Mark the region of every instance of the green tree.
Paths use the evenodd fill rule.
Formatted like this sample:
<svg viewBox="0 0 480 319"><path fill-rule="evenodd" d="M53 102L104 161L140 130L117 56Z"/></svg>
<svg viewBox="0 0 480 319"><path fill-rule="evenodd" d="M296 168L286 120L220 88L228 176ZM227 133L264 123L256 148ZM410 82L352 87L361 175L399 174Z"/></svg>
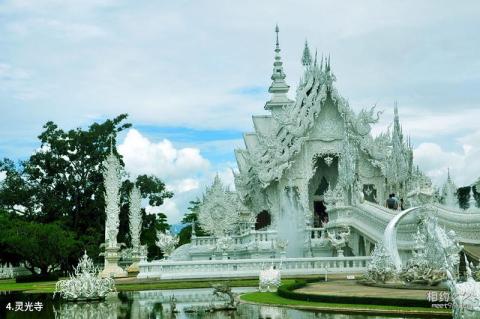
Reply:
<svg viewBox="0 0 480 319"><path fill-rule="evenodd" d="M464 187L459 187L457 191L457 195L459 203L460 208L465 209L469 209L470 192L472 187L473 187L473 193L477 203L477 207L480 207L480 195L477 191L476 187L474 186L466 186Z"/></svg>
<svg viewBox="0 0 480 319"><path fill-rule="evenodd" d="M202 236L206 234L199 225L198 222L198 212L200 204L200 200L198 199L189 202L190 206L188 209L189 211L184 216L181 222L187 226L182 228L178 235L179 237L179 246L185 244L190 243L192 235L192 224L195 223L195 232L197 236Z"/></svg>
<svg viewBox="0 0 480 319"><path fill-rule="evenodd" d="M5 254L3 256L10 262L23 262L26 268L36 275L35 267L40 270L40 275L46 275L51 271L59 269L68 265L68 256L78 252L78 242L74 239L75 233L65 230L57 223L44 224L35 222L29 222L16 218L3 216L1 219L2 223L0 245Z"/></svg>
<svg viewBox="0 0 480 319"><path fill-rule="evenodd" d="M163 232L169 229L170 227L167 222L167 217L163 213L153 214L147 214L143 211L143 221L141 238L141 242L147 245L148 251L148 256L149 260L156 259L160 259L164 256L162 252L158 246L156 246L157 236L157 231Z"/></svg>
<svg viewBox="0 0 480 319"><path fill-rule="evenodd" d="M119 158L122 166L124 166L121 156L112 145L116 145L117 135L132 125L125 122L127 115L123 114L112 119L90 125L87 129L79 128L65 131L52 122L45 123L43 132L39 136L40 148L26 160L17 164L9 159L0 160L0 171L6 172L6 178L0 185L0 209L12 214L22 215L24 220L48 224L55 222L60 223L62 227L73 232L80 243L80 250L87 249L90 256L97 257L99 253L99 246L104 240L105 212L104 189L102 171L102 164L111 150ZM140 188L143 197L151 206L160 206L165 198L172 197L172 193L167 191L163 182L155 176L141 175L131 182L126 175L121 190L120 236L119 241L129 242L128 233L128 195L135 182ZM160 221L153 223L147 223L148 227L163 227ZM148 241L149 248L154 244ZM4 252L0 251L0 258Z"/></svg>

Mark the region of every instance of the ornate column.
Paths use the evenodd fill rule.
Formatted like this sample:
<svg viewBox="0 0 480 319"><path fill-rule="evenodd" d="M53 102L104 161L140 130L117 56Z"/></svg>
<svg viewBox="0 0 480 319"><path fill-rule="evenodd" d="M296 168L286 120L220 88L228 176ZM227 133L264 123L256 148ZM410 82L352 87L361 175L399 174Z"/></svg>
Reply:
<svg viewBox="0 0 480 319"><path fill-rule="evenodd" d="M126 277L128 273L118 266L120 245L117 241L117 237L119 228L120 197L119 193L121 185L121 166L117 157L111 152L104 163L104 171L103 175L104 179L106 210L105 239L105 243L101 245L105 250L105 252L101 254L105 257L104 268L100 275L103 277Z"/></svg>
<svg viewBox="0 0 480 319"><path fill-rule="evenodd" d="M140 260L145 257L141 255L145 253L145 249L141 245L140 238L142 225L141 204L141 199L142 199L140 191L135 185L131 191L129 197L129 224L132 249L132 259L133 263L128 267L127 271L134 273L139 272L138 264Z"/></svg>

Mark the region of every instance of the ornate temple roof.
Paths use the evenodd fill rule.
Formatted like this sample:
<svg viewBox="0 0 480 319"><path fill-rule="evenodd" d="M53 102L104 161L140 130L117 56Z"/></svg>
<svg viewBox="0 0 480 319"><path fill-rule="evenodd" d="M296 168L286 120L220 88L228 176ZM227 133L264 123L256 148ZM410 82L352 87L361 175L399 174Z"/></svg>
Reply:
<svg viewBox="0 0 480 319"><path fill-rule="evenodd" d="M267 187L272 182L281 178L285 170L290 167L294 156L299 153L304 143L308 140L316 119L327 99L332 100L343 120L346 134L355 142L359 149L368 154L371 162L375 167L380 167L385 174L390 168L396 172L390 177L399 182L404 181L411 159L411 149L404 144L401 128L398 122L398 112L396 108L394 129L391 137L389 133L380 135L374 139L370 134L371 124L378 122L379 112L375 114L375 107L364 109L357 114L352 111L347 100L340 95L334 85L336 78L331 69L330 57L317 61L317 53L312 63L312 57L307 41L304 46L301 62L304 67L304 71L296 91L296 97L294 101L288 99L287 95L289 87L285 81L285 74L281 59L277 25L276 29L275 60L273 64L272 84L268 90L272 95L270 100L266 103L265 108L270 111L272 115L252 116L255 132L243 134L246 150L236 150L235 153L240 173L235 176L236 185L238 190L251 187L253 183ZM395 159L389 162L385 160L391 152L395 152Z"/></svg>

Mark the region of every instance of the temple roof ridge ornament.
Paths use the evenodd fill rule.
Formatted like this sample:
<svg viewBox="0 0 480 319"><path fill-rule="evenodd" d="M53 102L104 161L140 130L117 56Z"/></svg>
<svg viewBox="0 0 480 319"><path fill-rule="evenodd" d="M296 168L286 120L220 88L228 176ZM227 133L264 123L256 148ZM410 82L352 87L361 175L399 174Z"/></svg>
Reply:
<svg viewBox="0 0 480 319"><path fill-rule="evenodd" d="M271 110L277 107L283 107L293 102L287 96L290 87L285 80L286 76L283 69L283 63L281 59L278 32L279 34L279 28L277 23L275 30L276 34L275 57L274 59L272 76L271 77L272 83L268 90L271 94L271 98L265 105L265 110Z"/></svg>
<svg viewBox="0 0 480 319"><path fill-rule="evenodd" d="M308 45L308 41L306 40L305 39L305 44L303 52L301 61L303 66L306 67L310 66L312 61L310 50Z"/></svg>

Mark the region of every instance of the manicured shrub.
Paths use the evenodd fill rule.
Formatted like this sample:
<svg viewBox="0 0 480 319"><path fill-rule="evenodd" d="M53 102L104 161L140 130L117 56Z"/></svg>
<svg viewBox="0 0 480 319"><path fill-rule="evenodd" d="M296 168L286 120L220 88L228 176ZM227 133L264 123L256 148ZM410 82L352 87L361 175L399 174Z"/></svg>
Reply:
<svg viewBox="0 0 480 319"><path fill-rule="evenodd" d="M50 281L57 281L59 277L57 274L48 274L46 275L25 275L16 277L16 283L39 282Z"/></svg>
<svg viewBox="0 0 480 319"><path fill-rule="evenodd" d="M320 295L294 292L296 290L305 287L308 282L313 282L310 280L296 280L293 284L283 285L278 288L277 293L281 297L289 299L327 303L348 304L365 304L378 305L393 306L416 307L425 307L430 308L431 304L427 299L423 300L411 299L400 299L377 297L342 296L330 295Z"/></svg>

